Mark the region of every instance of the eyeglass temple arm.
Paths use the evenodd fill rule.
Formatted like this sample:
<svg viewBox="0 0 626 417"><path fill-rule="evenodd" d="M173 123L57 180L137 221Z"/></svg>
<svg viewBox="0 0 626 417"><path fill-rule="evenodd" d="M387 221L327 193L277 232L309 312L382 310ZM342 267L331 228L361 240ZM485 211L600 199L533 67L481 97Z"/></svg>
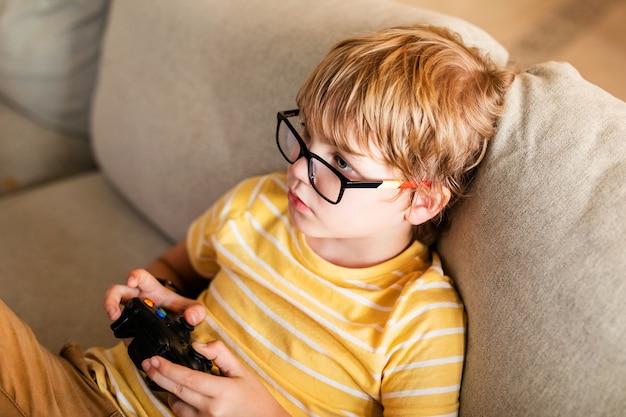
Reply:
<svg viewBox="0 0 626 417"><path fill-rule="evenodd" d="M369 188L392 189L412 189L422 187L429 187L432 183L429 181L423 181L419 182L398 180L380 180L378 181L353 181L355 182L348 181L345 185L345 187L350 188Z"/></svg>
<svg viewBox="0 0 626 417"><path fill-rule="evenodd" d="M383 180L378 188L385 189L411 189L423 187L428 187L431 185L431 181L426 181L416 182L412 181L392 180Z"/></svg>

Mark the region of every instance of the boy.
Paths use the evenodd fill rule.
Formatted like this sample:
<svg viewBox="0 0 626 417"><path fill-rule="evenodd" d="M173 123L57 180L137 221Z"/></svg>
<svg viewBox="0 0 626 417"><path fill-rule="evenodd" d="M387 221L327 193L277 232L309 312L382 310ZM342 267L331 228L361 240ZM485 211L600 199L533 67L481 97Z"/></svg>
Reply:
<svg viewBox="0 0 626 417"><path fill-rule="evenodd" d="M111 349L91 348L85 355L70 348L63 353L69 363L43 351L40 363L52 370L45 376L54 382L49 390L61 415L115 415L121 410L125 415L230 415L234 416L331 415L361 416L456 415L463 360L465 319L463 307L436 254L429 251L446 209L462 194L493 133L513 72L497 68L445 30L419 26L391 29L348 39L336 45L304 84L297 96L298 110L279 112L276 139L279 150L288 163L287 172L249 179L232 190L192 224L187 237L143 270L131 271L126 284L109 288L103 306L113 321L121 316L121 304L133 297L143 297L182 315L196 327L194 350L217 364L222 377L191 370L156 357L145 360L142 367L151 379L170 393L167 397L151 392L130 360L123 344ZM13 403L15 410L33 406L21 397L39 386L34 379L15 382L15 373L0 370L4 404ZM22 341L23 325L7 312L9 324L3 324ZM180 289L185 298L161 285L155 277L167 279ZM26 342L19 349L44 351ZM71 401L63 396L70 390L75 393ZM12 359L2 359L1 370Z"/></svg>

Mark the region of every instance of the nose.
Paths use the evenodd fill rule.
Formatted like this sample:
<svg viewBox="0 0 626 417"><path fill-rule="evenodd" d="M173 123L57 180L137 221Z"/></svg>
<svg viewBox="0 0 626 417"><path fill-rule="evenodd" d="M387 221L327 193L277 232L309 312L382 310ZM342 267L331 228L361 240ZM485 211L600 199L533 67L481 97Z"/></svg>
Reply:
<svg viewBox="0 0 626 417"><path fill-rule="evenodd" d="M299 180L308 184L309 183L308 172L308 161L306 157L302 156L292 164L290 165L289 169L294 178L296 178Z"/></svg>

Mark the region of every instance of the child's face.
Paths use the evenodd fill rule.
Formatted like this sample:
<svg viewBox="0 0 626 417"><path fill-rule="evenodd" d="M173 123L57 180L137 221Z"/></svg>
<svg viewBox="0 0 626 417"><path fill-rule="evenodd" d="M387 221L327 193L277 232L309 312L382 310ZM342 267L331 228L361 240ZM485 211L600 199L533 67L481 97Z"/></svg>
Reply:
<svg viewBox="0 0 626 417"><path fill-rule="evenodd" d="M288 167L288 195L290 215L296 227L308 237L336 239L356 239L364 242L371 240L380 243L397 236L405 239L410 236L412 225L406 220L405 215L410 209L411 192L388 189L367 189L349 188L345 190L340 202L333 205L321 197L311 184L308 175L308 163L306 158L302 157ZM309 150L323 159L351 180L359 181L391 179L398 178L399 174L382 161L381 157L375 153L358 150L358 154L341 152L326 140L315 137L303 138Z"/></svg>

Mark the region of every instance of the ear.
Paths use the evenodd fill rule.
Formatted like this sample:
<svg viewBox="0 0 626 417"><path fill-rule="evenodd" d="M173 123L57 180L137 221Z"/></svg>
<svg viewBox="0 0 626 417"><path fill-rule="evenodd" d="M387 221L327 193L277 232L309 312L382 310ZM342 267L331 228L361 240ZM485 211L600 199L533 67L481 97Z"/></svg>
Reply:
<svg viewBox="0 0 626 417"><path fill-rule="evenodd" d="M447 187L442 186L438 187L434 187L426 191L419 191L414 194L412 202L405 215L406 220L413 225L423 224L436 216L444 209L450 200L451 196L450 190Z"/></svg>

